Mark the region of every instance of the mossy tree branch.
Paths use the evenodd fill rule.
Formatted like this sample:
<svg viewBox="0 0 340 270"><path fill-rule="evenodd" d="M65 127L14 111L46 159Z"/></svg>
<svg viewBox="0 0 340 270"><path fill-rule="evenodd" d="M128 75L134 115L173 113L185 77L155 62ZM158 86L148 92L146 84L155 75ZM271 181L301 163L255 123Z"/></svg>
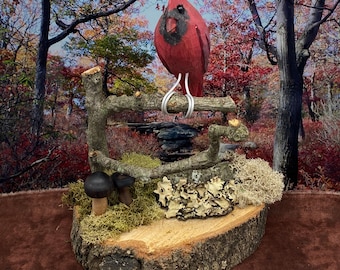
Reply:
<svg viewBox="0 0 340 270"><path fill-rule="evenodd" d="M169 174L176 173L188 170L202 169L210 167L220 162L226 158L219 155L219 142L221 136L225 136L232 140L238 141L245 139L248 135L248 129L243 125L241 124L237 127L226 126L228 127L214 125L210 126L208 132L210 144L209 148L189 158L183 160L177 161L159 166L153 169L139 167L126 164L108 157L102 151L90 151L89 156L92 164L99 164L107 169L117 171L144 180L148 180L152 178L158 178Z"/></svg>
<svg viewBox="0 0 340 270"><path fill-rule="evenodd" d="M149 95L121 96L112 96L106 97L102 90L102 75L99 66L82 73L83 82L86 92L86 105L88 113L88 121L87 138L89 150L89 160L92 171L114 170L123 173L128 174L134 177L146 180L152 178L157 178L172 173L193 169L207 168L216 164L223 159L218 155L221 136L227 136L230 140L239 141L244 140L248 135L248 130L244 125L240 124L236 126L222 126L214 125L210 126L208 132L210 144L208 149L189 158L160 166L153 169L149 169L128 165L108 157L108 148L105 133L107 118L111 113L127 110L141 111L150 110L160 110L162 100L163 96L159 94ZM195 111L203 111L208 110L213 111L230 112L234 111L236 107L233 101L230 97L218 98L204 98L195 98ZM168 104L168 111L174 113L187 111L187 99L182 95L174 95L170 100Z"/></svg>

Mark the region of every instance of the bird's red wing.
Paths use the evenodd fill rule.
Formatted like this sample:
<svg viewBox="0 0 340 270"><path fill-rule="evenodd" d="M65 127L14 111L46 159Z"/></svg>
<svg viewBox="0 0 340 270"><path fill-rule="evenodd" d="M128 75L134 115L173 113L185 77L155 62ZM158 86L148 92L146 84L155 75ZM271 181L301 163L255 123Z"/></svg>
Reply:
<svg viewBox="0 0 340 270"><path fill-rule="evenodd" d="M158 55L162 63L168 71L172 74L173 74L173 70L172 72L171 69L170 70L168 63L167 65L166 59L159 54Z"/></svg>
<svg viewBox="0 0 340 270"><path fill-rule="evenodd" d="M199 26L196 25L196 31L200 46L201 50L202 60L202 62L201 62L203 66L202 66L204 73L207 71L208 61L209 60L210 46L209 36L205 33L202 33L199 27Z"/></svg>
<svg viewBox="0 0 340 270"><path fill-rule="evenodd" d="M210 50L210 40L209 33L207 30L204 34L203 48L204 64L204 73L207 72L209 60Z"/></svg>

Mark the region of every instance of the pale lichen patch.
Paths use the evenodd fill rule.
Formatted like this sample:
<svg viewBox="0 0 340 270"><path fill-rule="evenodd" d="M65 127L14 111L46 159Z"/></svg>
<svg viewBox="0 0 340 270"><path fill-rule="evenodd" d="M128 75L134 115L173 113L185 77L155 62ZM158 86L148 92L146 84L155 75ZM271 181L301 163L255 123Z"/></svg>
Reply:
<svg viewBox="0 0 340 270"><path fill-rule="evenodd" d="M226 175L221 171L215 170L216 176L212 177L204 183L198 183L182 178L177 182L176 178L169 180L166 176L158 184L158 188L154 191L158 196L161 206L166 208L166 218L177 217L178 219L199 218L203 218L213 216L225 215L229 213L233 210L234 206L243 207L250 205L270 204L281 199L284 186L283 181L283 175L272 170L267 162L261 159L248 159L243 155L234 154L227 168L223 166L219 170L227 170L232 172L232 176L228 173L226 178L222 180L221 175Z"/></svg>

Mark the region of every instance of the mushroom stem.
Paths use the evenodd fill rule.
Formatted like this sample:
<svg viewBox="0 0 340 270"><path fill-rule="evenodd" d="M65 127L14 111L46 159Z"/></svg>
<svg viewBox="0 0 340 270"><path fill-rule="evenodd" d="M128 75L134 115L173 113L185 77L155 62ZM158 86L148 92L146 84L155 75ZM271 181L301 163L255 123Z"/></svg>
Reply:
<svg viewBox="0 0 340 270"><path fill-rule="evenodd" d="M128 187L123 187L118 189L118 197L120 202L126 204L128 207L132 202L133 200L132 195L130 191L130 188Z"/></svg>
<svg viewBox="0 0 340 270"><path fill-rule="evenodd" d="M128 206L132 203L133 199L130 189L130 187L134 184L135 180L135 178L128 175L123 174L116 172L114 173L113 173L111 177L115 187L118 193L118 197L120 202L123 203Z"/></svg>
<svg viewBox="0 0 340 270"><path fill-rule="evenodd" d="M92 214L97 215L104 214L107 208L108 204L107 196L112 192L113 188L113 184L110 178L106 173L102 172L94 172L87 177L84 184L85 193L92 199Z"/></svg>
<svg viewBox="0 0 340 270"><path fill-rule="evenodd" d="M103 197L105 198L92 198L92 212L90 212L96 216L97 216L101 215L105 213L108 205L108 202L107 197Z"/></svg>

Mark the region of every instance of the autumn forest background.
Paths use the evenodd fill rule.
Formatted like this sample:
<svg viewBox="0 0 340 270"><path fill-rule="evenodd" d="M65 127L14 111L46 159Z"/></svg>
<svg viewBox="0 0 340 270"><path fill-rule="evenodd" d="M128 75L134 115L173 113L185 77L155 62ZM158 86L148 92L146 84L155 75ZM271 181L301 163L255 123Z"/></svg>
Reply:
<svg viewBox="0 0 340 270"><path fill-rule="evenodd" d="M174 80L158 60L153 43L153 31L147 21L164 8L166 1L62 1L48 0L36 1L4 0L0 6L0 192L13 192L21 190L61 187L80 178L85 178L90 172L87 156L86 134L87 122L85 95L80 76L83 71L97 65L102 67L104 79L103 88L107 95L132 95L139 90L143 93L166 92ZM277 41L278 9L275 2L243 0L229 1L198 0L192 1L201 12L210 28L211 40L211 53L208 71L205 76L204 96L231 96L237 105L237 110L233 116L209 113L196 113L192 119L163 115L159 112L146 112L142 114L127 112L113 115L107 128L111 156L118 159L125 152L134 152L157 156L160 150L156 137L152 134L140 134L126 126L126 122L179 121L199 128L200 134L193 140L195 152L207 148L207 126L212 123L224 124L229 117L237 117L249 127L250 135L248 140L256 143L257 147L253 149L238 149L250 158L260 157L272 164L275 135L282 103L280 73L280 53L276 49ZM297 0L294 4L294 38L297 49L304 35L310 36L306 27L312 23L318 23L317 33L305 52L308 56L302 70L302 106L298 142L298 180L291 188L299 189L340 190L340 20L339 1L319 1ZM310 22L309 19L321 5L323 13L318 22Z"/></svg>

